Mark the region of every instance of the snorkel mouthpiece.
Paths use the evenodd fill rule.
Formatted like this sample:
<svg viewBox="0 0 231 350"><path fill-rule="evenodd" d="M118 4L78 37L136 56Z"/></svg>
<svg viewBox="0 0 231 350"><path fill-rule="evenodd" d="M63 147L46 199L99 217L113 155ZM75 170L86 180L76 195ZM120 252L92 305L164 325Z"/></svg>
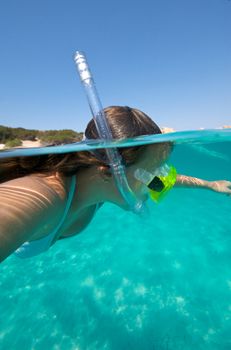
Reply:
<svg viewBox="0 0 231 350"><path fill-rule="evenodd" d="M93 118L100 138L104 140L114 140L109 126L101 103L98 95L94 81L85 56L84 52L77 51L74 58L81 81L85 91ZM129 186L127 180L124 167L122 164L122 160L117 148L109 148L105 150L108 159L108 163L110 167L115 180L116 186L126 202L128 203L130 210L136 213L141 213L143 210L143 202L137 199L133 192Z"/></svg>

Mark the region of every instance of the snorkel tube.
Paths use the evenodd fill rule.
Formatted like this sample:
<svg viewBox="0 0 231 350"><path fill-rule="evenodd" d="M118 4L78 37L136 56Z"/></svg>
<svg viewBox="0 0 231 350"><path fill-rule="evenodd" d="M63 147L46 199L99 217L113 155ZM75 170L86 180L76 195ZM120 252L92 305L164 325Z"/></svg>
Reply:
<svg viewBox="0 0 231 350"><path fill-rule="evenodd" d="M77 51L74 58L81 81L85 91L93 118L100 138L108 141L113 140L113 137L100 101L93 78L91 73L85 56L83 52ZM117 149L118 148L109 148L105 150L108 160L108 164L110 167L117 187L120 193L128 205L130 209L135 213L141 213L143 210L143 202L137 199L135 195L129 186L125 173L124 167L122 163L122 159Z"/></svg>

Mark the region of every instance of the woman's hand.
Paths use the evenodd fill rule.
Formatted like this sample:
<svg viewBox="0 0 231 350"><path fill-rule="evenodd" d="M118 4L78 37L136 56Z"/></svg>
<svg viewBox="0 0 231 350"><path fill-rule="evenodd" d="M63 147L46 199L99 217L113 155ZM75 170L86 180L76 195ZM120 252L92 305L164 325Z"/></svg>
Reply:
<svg viewBox="0 0 231 350"><path fill-rule="evenodd" d="M208 189L231 196L231 181L224 180L210 181L188 176L178 174L177 177L176 182L174 186L177 187L182 187L201 188Z"/></svg>
<svg viewBox="0 0 231 350"><path fill-rule="evenodd" d="M227 195L231 196L231 181L221 180L217 180L219 181L210 181L209 184L209 188L214 191L227 194Z"/></svg>

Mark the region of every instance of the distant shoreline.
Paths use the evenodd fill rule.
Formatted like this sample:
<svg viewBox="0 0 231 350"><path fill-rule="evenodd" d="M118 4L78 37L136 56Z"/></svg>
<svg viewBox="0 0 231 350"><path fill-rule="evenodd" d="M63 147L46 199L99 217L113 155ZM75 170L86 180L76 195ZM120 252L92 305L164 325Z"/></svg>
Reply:
<svg viewBox="0 0 231 350"><path fill-rule="evenodd" d="M22 145L18 146L21 148L28 148L41 147L45 146L45 143L40 140L41 139L37 139L33 141L26 140L22 140ZM168 127L163 127L162 126L161 131L163 134L168 133L175 132L177 131L172 128ZM231 125L225 125L216 129L222 129L231 129ZM9 148L5 148L5 144L1 143L0 144L0 150L8 149ZM201 130L203 128L201 128L197 130ZM19 147L14 147L17 148ZM13 146L12 148L14 148Z"/></svg>
<svg viewBox="0 0 231 350"><path fill-rule="evenodd" d="M22 145L18 147L22 148L26 148L41 147L43 146L43 144L40 140L32 141L25 140L23 141L22 139ZM5 148L5 144L0 144L0 150L3 150ZM17 146L16 148L18 148Z"/></svg>

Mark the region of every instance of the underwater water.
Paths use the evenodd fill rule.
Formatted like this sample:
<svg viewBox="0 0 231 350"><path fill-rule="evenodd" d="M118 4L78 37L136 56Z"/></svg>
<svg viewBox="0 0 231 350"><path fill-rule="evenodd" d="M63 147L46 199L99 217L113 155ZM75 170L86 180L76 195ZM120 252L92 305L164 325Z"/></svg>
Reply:
<svg viewBox="0 0 231 350"><path fill-rule="evenodd" d="M230 222L231 197L203 189L173 188L163 201L158 204L148 201L149 216L142 219L111 204L105 203L97 213L89 226L79 235L72 238L59 241L45 253L30 259L20 259L12 255L0 265L0 349L29 350L59 349L66 350L121 350L125 349L160 350L196 349L211 350L227 350L231 348L231 228ZM231 180L231 132L202 133L197 132L191 137L183 133L176 135L162 137L173 137L176 142L170 161L181 174L212 180L224 179Z"/></svg>

